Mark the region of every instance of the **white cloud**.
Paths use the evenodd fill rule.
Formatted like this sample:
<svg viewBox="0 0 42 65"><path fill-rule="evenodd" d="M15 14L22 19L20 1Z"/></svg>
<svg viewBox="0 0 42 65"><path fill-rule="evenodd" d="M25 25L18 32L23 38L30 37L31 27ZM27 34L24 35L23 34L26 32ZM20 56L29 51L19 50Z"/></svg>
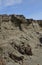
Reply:
<svg viewBox="0 0 42 65"><path fill-rule="evenodd" d="M9 6L16 4L19 4L23 1L21 0L0 0L0 7L4 7Z"/></svg>

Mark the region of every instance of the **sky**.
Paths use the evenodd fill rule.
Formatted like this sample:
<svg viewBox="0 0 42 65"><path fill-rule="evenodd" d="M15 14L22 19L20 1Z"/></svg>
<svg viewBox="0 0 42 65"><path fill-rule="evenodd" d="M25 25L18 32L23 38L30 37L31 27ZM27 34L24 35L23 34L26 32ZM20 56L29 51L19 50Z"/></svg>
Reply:
<svg viewBox="0 0 42 65"><path fill-rule="evenodd" d="M42 0L0 0L0 14L14 14L23 15L27 18L40 19L42 19Z"/></svg>

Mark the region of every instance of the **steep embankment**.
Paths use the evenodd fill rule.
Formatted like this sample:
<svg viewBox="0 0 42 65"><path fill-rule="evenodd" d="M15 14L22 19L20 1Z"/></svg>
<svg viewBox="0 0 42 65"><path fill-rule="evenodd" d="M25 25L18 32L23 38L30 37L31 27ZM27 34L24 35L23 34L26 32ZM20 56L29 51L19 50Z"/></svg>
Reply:
<svg viewBox="0 0 42 65"><path fill-rule="evenodd" d="M27 19L22 15L0 15L0 56L2 56L4 58L6 65L35 65L40 64L41 65L42 63L42 20L39 20Z"/></svg>

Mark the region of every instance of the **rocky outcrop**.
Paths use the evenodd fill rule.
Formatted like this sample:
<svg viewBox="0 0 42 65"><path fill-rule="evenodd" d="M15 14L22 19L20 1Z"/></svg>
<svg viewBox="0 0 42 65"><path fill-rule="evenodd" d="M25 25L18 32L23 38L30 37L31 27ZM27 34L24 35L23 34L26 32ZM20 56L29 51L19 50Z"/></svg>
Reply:
<svg viewBox="0 0 42 65"><path fill-rule="evenodd" d="M32 55L32 51L30 45L26 45L26 48L25 45L20 45L19 48L19 52L23 54Z"/></svg>
<svg viewBox="0 0 42 65"><path fill-rule="evenodd" d="M9 15L3 14L5 15L0 15L0 55L1 55L3 60L1 62L1 56L0 59L0 64L5 63L7 64L5 65L35 65L39 64L42 65L42 20L36 20L30 19L26 19L25 16L21 15L13 15L15 14L11 15ZM5 59L6 62L4 62Z"/></svg>
<svg viewBox="0 0 42 65"><path fill-rule="evenodd" d="M18 44L14 42L11 43L11 44L13 48L14 48L20 52L22 54L32 55L32 49L30 45L28 44L24 45L26 44L23 42L20 43L22 44Z"/></svg>
<svg viewBox="0 0 42 65"><path fill-rule="evenodd" d="M0 19L3 23L4 20L5 22L12 21L12 22L17 23L17 25L21 24L22 23L26 23L24 24L28 23L26 24L31 24L33 20L34 21L36 22L36 20L41 27L42 25L42 20L39 20L27 19L22 15L9 15L3 14L5 15L0 15ZM18 22L16 22L16 21L17 21Z"/></svg>
<svg viewBox="0 0 42 65"><path fill-rule="evenodd" d="M22 63L24 58L25 57L21 56L20 57L11 53L10 55L9 53L9 57L16 62L21 61Z"/></svg>

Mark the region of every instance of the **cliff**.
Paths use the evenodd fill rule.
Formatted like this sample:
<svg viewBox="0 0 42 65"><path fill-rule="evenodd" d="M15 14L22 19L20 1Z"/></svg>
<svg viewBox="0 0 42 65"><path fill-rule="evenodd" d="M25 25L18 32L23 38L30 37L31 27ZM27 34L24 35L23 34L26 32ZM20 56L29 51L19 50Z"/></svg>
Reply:
<svg viewBox="0 0 42 65"><path fill-rule="evenodd" d="M15 14L11 15L9 15L3 14L5 15L0 15L0 56L5 60L5 64L8 65L36 65L40 64L41 65L42 63L42 20L27 19L26 20L25 16L21 15L13 15Z"/></svg>

